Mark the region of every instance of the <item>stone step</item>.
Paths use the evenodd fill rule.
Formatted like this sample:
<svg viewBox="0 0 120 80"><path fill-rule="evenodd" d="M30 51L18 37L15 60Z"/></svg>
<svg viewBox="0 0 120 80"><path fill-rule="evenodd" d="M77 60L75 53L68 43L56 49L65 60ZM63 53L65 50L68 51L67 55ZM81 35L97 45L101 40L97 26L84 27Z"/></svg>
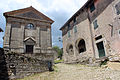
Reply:
<svg viewBox="0 0 120 80"><path fill-rule="evenodd" d="M112 69L113 70L120 70L120 62L108 62L107 64L108 68Z"/></svg>

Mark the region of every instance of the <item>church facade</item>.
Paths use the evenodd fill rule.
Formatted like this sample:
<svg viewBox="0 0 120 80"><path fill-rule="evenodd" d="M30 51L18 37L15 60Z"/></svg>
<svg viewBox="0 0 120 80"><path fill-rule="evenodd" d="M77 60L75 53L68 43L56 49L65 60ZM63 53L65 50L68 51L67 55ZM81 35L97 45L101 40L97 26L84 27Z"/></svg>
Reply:
<svg viewBox="0 0 120 80"><path fill-rule="evenodd" d="M9 12L5 12L4 15L6 19L6 26L3 45L4 51L2 51L1 56L1 63L4 63L4 65L2 69L0 69L0 71L3 71L3 76L7 74L6 73L8 74L8 78L7 75L6 78L13 79L23 78L30 75L37 73L46 72L44 71L52 70L52 68L54 60L54 52L55 52L52 48L51 30L51 26L54 21L49 18L31 6L31 7L26 8L12 11ZM5 68L7 69L5 73L4 67Z"/></svg>
<svg viewBox="0 0 120 80"><path fill-rule="evenodd" d="M51 26L54 21L49 18L31 6L31 7L26 8L17 10L4 13L4 15L6 19L6 27L4 39L4 43L3 46L5 50L9 50L13 52L20 53L46 53L51 51L52 50L52 46L51 31Z"/></svg>
<svg viewBox="0 0 120 80"><path fill-rule="evenodd" d="M63 39L63 44L64 58L65 62L84 62L92 58L99 59L105 58L109 56L114 55L120 54L120 16L120 1L118 0L88 0L83 7L78 10L61 28Z"/></svg>

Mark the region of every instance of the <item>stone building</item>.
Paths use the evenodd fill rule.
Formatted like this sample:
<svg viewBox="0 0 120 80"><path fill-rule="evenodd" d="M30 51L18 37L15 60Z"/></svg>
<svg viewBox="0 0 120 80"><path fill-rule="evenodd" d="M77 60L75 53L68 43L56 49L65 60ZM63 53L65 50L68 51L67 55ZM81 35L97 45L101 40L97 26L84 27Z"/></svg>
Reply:
<svg viewBox="0 0 120 80"><path fill-rule="evenodd" d="M120 54L120 16L120 0L88 0L74 15L61 27L63 39L63 44L64 58L65 62L77 62L75 61L83 62L92 58L97 59L102 59L112 55Z"/></svg>
<svg viewBox="0 0 120 80"><path fill-rule="evenodd" d="M51 30L51 26L54 21L49 18L31 6L31 7L26 8L12 11L8 12L5 12L4 15L6 19L6 26L4 38L3 49L4 47L4 52L1 53L1 61L0 59L1 65L5 64L3 68L1 68L0 71L4 71L2 72L0 72L1 75L3 73L3 77L5 74L4 67L8 73L8 78L11 79L22 78L33 74L42 72L47 71L50 69L51 69L54 59L54 52L55 52L52 48Z"/></svg>
<svg viewBox="0 0 120 80"><path fill-rule="evenodd" d="M46 53L46 51L48 51L52 49L51 31L51 25L54 21L49 18L40 12L35 9L32 6L30 7L18 10L8 12L4 13L4 15L6 19L6 27L4 39L4 43L3 46L5 50L9 50L13 52L20 53Z"/></svg>

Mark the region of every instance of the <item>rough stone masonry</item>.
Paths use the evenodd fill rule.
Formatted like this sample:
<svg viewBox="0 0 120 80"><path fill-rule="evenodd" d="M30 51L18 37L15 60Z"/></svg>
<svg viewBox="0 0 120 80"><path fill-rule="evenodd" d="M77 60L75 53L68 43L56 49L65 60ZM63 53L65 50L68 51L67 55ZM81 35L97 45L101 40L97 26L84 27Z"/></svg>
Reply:
<svg viewBox="0 0 120 80"><path fill-rule="evenodd" d="M49 18L31 6L30 7L22 9L12 11L8 12L5 12L4 15L6 19L6 27L5 31L3 47L4 49L0 55L1 55L0 62L1 62L0 65L2 68L0 68L0 71L4 71L4 68L6 73L2 75L6 75L6 78L9 79L24 78L22 77L28 76L32 74L43 72L49 70L48 64L53 64L54 58L54 52L55 52L52 48L51 30L51 26L54 21ZM0 72L1 75L2 72Z"/></svg>
<svg viewBox="0 0 120 80"><path fill-rule="evenodd" d="M95 60L102 60L107 58L110 56L120 55L120 0L88 0L82 8L81 8L65 23L61 28L63 40L63 49L64 55L63 53L64 61L67 63L79 62L82 63L88 63Z"/></svg>

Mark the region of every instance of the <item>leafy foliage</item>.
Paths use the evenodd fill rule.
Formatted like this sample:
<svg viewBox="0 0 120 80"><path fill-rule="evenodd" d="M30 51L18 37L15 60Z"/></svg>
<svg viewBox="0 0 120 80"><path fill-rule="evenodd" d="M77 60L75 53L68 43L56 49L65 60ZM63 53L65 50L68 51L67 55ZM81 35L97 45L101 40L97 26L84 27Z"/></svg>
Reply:
<svg viewBox="0 0 120 80"><path fill-rule="evenodd" d="M62 59L63 54L63 50L58 47L59 46L54 46L53 49L57 51L58 55L58 58Z"/></svg>

